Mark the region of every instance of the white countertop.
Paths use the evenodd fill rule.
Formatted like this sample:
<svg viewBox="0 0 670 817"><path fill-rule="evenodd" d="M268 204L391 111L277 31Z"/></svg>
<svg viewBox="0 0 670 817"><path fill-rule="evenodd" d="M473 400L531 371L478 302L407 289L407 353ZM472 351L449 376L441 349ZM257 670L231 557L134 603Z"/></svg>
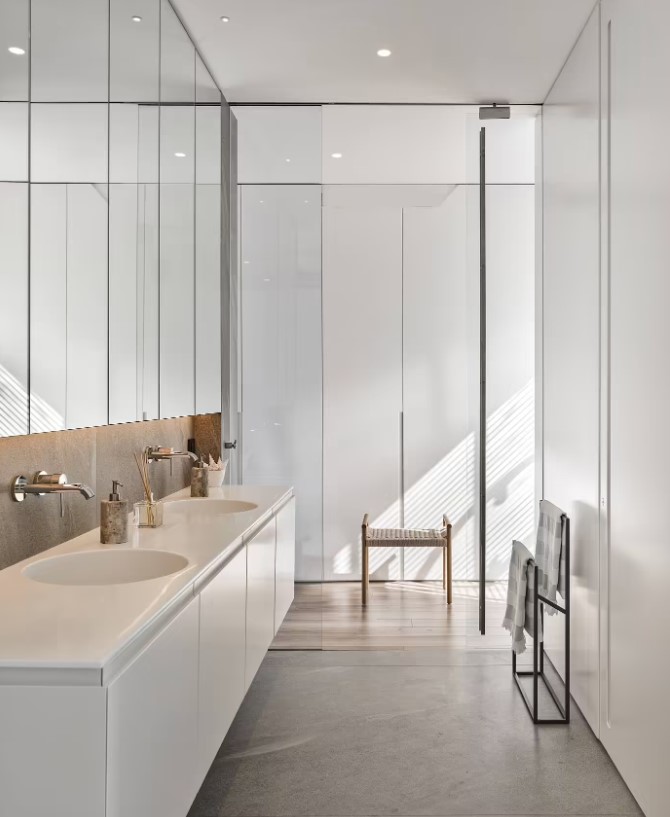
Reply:
<svg viewBox="0 0 670 817"><path fill-rule="evenodd" d="M163 525L156 529L129 528L129 543L122 545L100 545L98 528L0 571L0 683L39 683L104 684L151 639L153 635L191 599L207 579L294 494L291 488L242 486L226 486L210 490L210 499L193 499L187 508L169 508L170 500L190 497L189 487L167 497ZM48 584L32 580L22 573L27 564L70 552L129 548L156 549L178 553L188 559L188 566L177 573L160 578L118 585L88 586ZM217 514L203 507L215 499L239 499L258 504L255 510L231 514Z"/></svg>

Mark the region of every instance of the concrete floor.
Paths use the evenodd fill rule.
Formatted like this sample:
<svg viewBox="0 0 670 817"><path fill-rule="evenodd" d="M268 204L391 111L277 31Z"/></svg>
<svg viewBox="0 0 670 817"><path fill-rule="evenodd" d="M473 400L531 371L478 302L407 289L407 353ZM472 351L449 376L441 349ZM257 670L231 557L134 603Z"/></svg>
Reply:
<svg viewBox="0 0 670 817"><path fill-rule="evenodd" d="M533 727L512 679L508 651L426 649L407 651L269 652L193 805L188 817L437 817L513 815L642 815L607 755L575 708L571 726Z"/></svg>

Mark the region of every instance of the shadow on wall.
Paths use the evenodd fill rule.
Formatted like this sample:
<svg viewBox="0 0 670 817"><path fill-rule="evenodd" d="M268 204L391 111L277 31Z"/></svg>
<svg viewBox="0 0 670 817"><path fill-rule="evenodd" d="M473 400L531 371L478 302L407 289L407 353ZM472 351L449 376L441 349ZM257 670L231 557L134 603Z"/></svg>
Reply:
<svg viewBox="0 0 670 817"><path fill-rule="evenodd" d="M507 579L510 549L513 538L528 541L534 532L535 507L534 460L534 381L531 380L490 415L487 424L487 579ZM471 433L405 491L405 517L411 518L415 527L441 527L443 513L447 513L452 523L454 578L475 580L478 576L477 448L475 434ZM405 549L404 560L406 575L435 579L441 576L441 551L433 549ZM343 546L333 558L332 569L335 574L355 574L361 570L361 538L356 543ZM396 551L371 550L370 568L376 579L395 578L398 574ZM370 521L373 527L394 527L399 516L399 502L394 502Z"/></svg>

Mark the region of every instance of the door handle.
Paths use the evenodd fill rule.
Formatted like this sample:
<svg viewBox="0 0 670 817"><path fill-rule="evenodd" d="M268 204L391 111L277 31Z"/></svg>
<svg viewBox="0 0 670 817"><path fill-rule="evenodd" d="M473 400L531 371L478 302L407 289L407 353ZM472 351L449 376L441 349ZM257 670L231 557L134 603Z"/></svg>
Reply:
<svg viewBox="0 0 670 817"><path fill-rule="evenodd" d="M237 447L237 440L233 441L225 441L224 444L224 449L229 450L238 448Z"/></svg>

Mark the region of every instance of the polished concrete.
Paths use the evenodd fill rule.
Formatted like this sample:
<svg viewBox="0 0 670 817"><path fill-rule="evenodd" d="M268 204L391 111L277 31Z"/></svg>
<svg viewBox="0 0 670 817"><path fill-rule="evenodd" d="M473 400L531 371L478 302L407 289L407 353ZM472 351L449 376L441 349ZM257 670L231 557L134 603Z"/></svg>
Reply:
<svg viewBox="0 0 670 817"><path fill-rule="evenodd" d="M641 815L615 768L577 710L569 727L534 727L511 678L508 651L428 648L409 651L275 651L268 654L191 810L188 817L386 817L443 817L492 815Z"/></svg>

